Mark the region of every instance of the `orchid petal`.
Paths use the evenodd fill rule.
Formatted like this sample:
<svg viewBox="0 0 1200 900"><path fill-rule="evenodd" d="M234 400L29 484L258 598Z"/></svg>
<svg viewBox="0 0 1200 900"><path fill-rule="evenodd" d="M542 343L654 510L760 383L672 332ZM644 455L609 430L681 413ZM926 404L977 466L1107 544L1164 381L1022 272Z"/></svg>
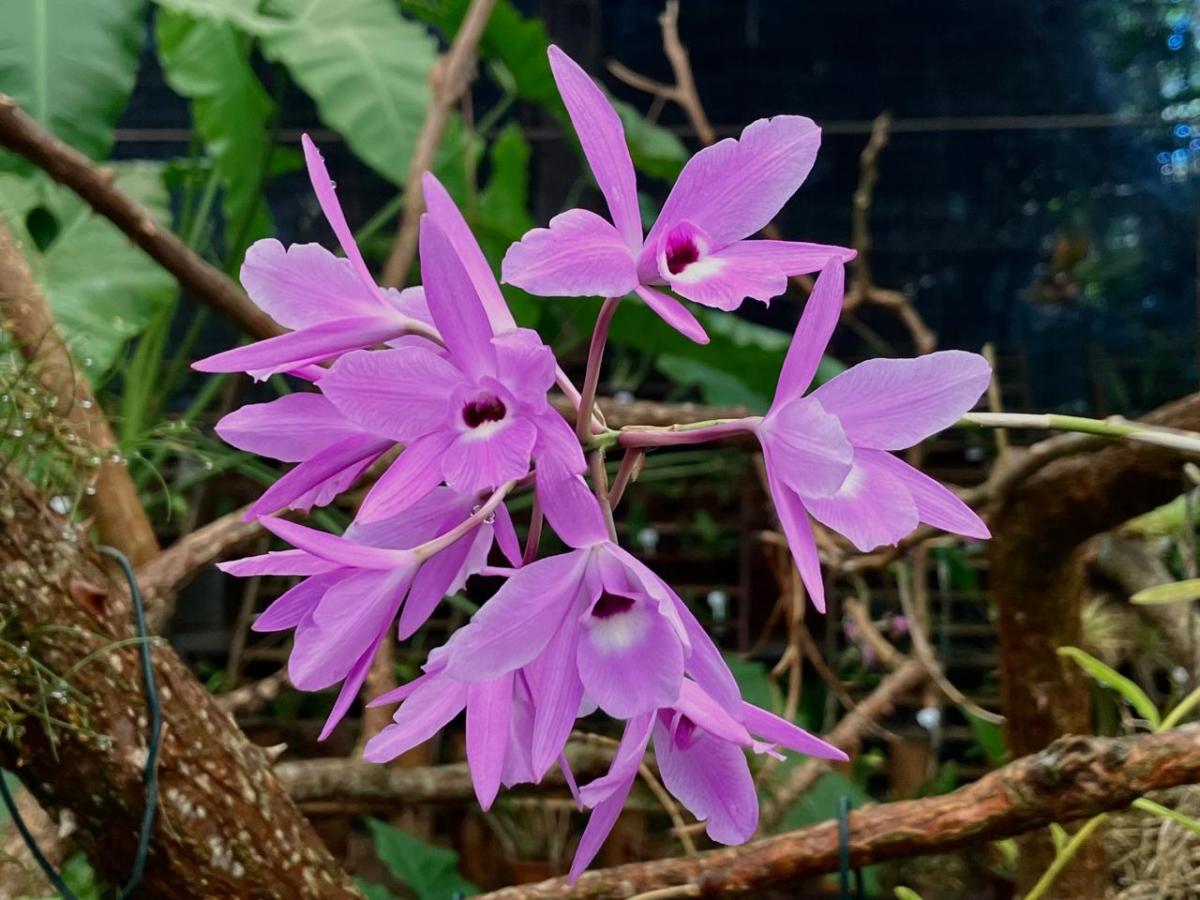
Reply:
<svg viewBox="0 0 1200 900"><path fill-rule="evenodd" d="M577 717L584 690L576 669L579 628L561 629L551 640L542 653L525 668L533 703L534 717L531 745L531 762L535 779L540 779L562 752Z"/></svg>
<svg viewBox="0 0 1200 900"><path fill-rule="evenodd" d="M812 168L820 142L820 129L808 118L786 115L754 121L743 130L739 139L728 138L701 150L686 163L646 240L647 249L656 248L661 235L679 221L689 221L702 228L712 237L714 248L723 247L757 232L771 221L800 186Z"/></svg>
<svg viewBox="0 0 1200 900"><path fill-rule="evenodd" d="M550 409L533 419L537 432L537 440L533 452L539 478L549 485L567 479L578 478L586 468L586 461L580 444L572 428L556 410Z"/></svg>
<svg viewBox="0 0 1200 900"><path fill-rule="evenodd" d="M361 434L362 430L341 415L329 400L317 393L303 391L284 395L268 403L246 405L224 416L215 426L215 430L225 443L244 451L287 462L300 462L339 440Z"/></svg>
<svg viewBox="0 0 1200 900"><path fill-rule="evenodd" d="M694 723L718 739L743 747L750 747L754 741L748 729L726 709L693 681L686 679L681 684L678 699L673 703L673 708L684 715ZM742 712L739 702L738 712Z"/></svg>
<svg viewBox="0 0 1200 900"><path fill-rule="evenodd" d="M842 430L839 419L825 410L814 397L799 399L773 409L757 428L760 441L767 450L770 463L781 481L804 496L822 496L834 493L843 483L850 470L854 449Z"/></svg>
<svg viewBox="0 0 1200 900"><path fill-rule="evenodd" d="M423 194L428 214L453 247L483 305L492 330L497 334L516 328L516 324L487 261L480 247L457 206L444 187L432 173L426 171L422 177Z"/></svg>
<svg viewBox="0 0 1200 900"><path fill-rule="evenodd" d="M703 326L681 302L667 294L646 286L635 287L635 292L652 311L678 332L698 344L704 345L709 343L710 339Z"/></svg>
<svg viewBox="0 0 1200 900"><path fill-rule="evenodd" d="M856 449L853 465L842 486L835 494L818 498L804 497L804 505L812 515L828 527L848 538L860 551L867 552L881 545L894 545L919 525L919 515L911 494L904 482L899 479L869 451Z"/></svg>
<svg viewBox="0 0 1200 900"><path fill-rule="evenodd" d="M493 331L482 301L467 270L456 252L453 244L426 213L420 221L419 249L423 285L429 309L439 332L457 366L473 380L495 374L495 354L491 342Z"/></svg>
<svg viewBox="0 0 1200 900"><path fill-rule="evenodd" d="M277 240L268 238L257 241L248 248L240 272L240 280L251 300L280 325L295 330L306 328L334 319L380 316L387 311L371 283L364 284L350 261L336 256L317 243L293 244L286 248Z"/></svg>
<svg viewBox="0 0 1200 900"><path fill-rule="evenodd" d="M594 805L583 833L580 837L568 876L568 884L573 884L587 868L601 848L620 816L637 774L635 769L633 774L625 777L605 798Z"/></svg>
<svg viewBox="0 0 1200 900"><path fill-rule="evenodd" d="M377 763L385 763L428 740L453 719L467 705L468 685L448 678L432 678L419 686L403 703L394 718L394 722L368 741L362 753L365 761Z"/></svg>
<svg viewBox="0 0 1200 900"><path fill-rule="evenodd" d="M415 556L409 550L383 549L356 543L345 538L272 516L262 516L259 521L270 532L297 547L322 559L342 565L365 569L387 571L414 566Z"/></svg>
<svg viewBox="0 0 1200 900"><path fill-rule="evenodd" d="M587 552L574 551L534 562L518 570L474 616L469 624L457 633L447 655L447 672L451 677L472 681L490 679L528 664L542 652L568 616L581 588ZM575 627L572 621L566 627Z"/></svg>
<svg viewBox="0 0 1200 900"><path fill-rule="evenodd" d="M797 494L779 480L770 463L770 454L765 454L768 461L766 468L769 489L792 556L802 580L815 607L821 613L825 612L825 592L818 551L805 507Z"/></svg>
<svg viewBox="0 0 1200 900"><path fill-rule="evenodd" d="M612 225L593 212L573 208L550 219L549 227L532 229L508 249L502 263L502 280L535 295L576 297L583 296L621 297L634 289L638 282L635 259L619 233Z"/></svg>
<svg viewBox="0 0 1200 900"><path fill-rule="evenodd" d="M537 495L546 519L556 534L569 546L576 548L589 547L607 540L607 532L602 512L595 497L579 476L555 480L545 477L539 469L536 484Z"/></svg>
<svg viewBox="0 0 1200 900"><path fill-rule="evenodd" d="M507 561L514 567L520 567L522 559L522 552L511 515L506 505L502 503L496 508L496 518L494 524L494 539Z"/></svg>
<svg viewBox="0 0 1200 900"><path fill-rule="evenodd" d="M366 651L389 627L411 581L411 570L401 569L393 572L361 571L340 580L326 591L304 625L296 630L293 649L288 661L289 680L300 690L318 690L343 680Z"/></svg>
<svg viewBox="0 0 1200 900"><path fill-rule="evenodd" d="M343 683L335 702L318 737L318 741L325 741L345 716L365 681L378 650L386 636L387 632L383 630L373 643L354 664Z"/></svg>
<svg viewBox="0 0 1200 900"><path fill-rule="evenodd" d="M738 745L722 740L701 729L694 730L687 748L679 748L662 722L657 722L653 732L656 758L664 786L698 819L706 822L706 831L710 838L719 843L732 845L744 842L755 832L758 819L758 801L754 783L744 752Z"/></svg>
<svg viewBox="0 0 1200 900"><path fill-rule="evenodd" d="M347 488L369 464L390 446L390 442L367 434L361 434L340 440L319 451L281 477L251 505L244 518L248 521L256 517L288 508L308 509L313 505L323 505L331 500L334 495Z"/></svg>
<svg viewBox="0 0 1200 900"><path fill-rule="evenodd" d="M640 245L642 236L641 222L637 199L635 173L620 118L601 90L579 65L556 46L552 45L547 49L551 68L557 86L598 186L606 199L613 222L625 243L632 250Z"/></svg>
<svg viewBox="0 0 1200 900"><path fill-rule="evenodd" d="M465 381L462 374L451 362L429 349L406 348L351 353L339 359L319 385L322 392L346 419L375 434L401 441L408 441L447 426L454 420L449 400L453 390Z"/></svg>
<svg viewBox="0 0 1200 900"><path fill-rule="evenodd" d="M261 575L288 576L304 576L328 572L338 567L337 564L312 556L303 550L294 550L274 551L237 560L219 562L215 565L222 572L238 577L247 577Z"/></svg>
<svg viewBox="0 0 1200 900"><path fill-rule="evenodd" d="M340 567L306 578L274 600L253 622L250 629L261 634L297 628L315 608L328 589L350 574L352 570Z"/></svg>
<svg viewBox="0 0 1200 900"><path fill-rule="evenodd" d="M249 372L259 381L276 374L319 362L383 342L404 333L409 323L397 317L373 316L347 319L332 319L310 327L280 335L210 356L192 363L192 369L203 372Z"/></svg>
<svg viewBox="0 0 1200 900"><path fill-rule="evenodd" d="M905 485L912 497L922 522L945 531L981 540L990 538L990 531L978 515L951 491L927 475L900 459L883 451L861 451L869 455Z"/></svg>
<svg viewBox="0 0 1200 900"><path fill-rule="evenodd" d="M990 365L981 355L949 349L912 359L871 359L842 372L813 392L824 408L838 417L847 436L857 446L883 450L904 449L953 424L976 403L987 387L991 376Z"/></svg>
<svg viewBox="0 0 1200 900"><path fill-rule="evenodd" d="M373 291L377 289L346 221L336 194L335 184L330 177L321 154L308 134L303 134L301 140L308 173L320 206L347 258L364 284Z"/></svg>
<svg viewBox="0 0 1200 900"><path fill-rule="evenodd" d="M484 812L490 809L500 787L507 747L509 742L514 673L509 672L494 679L471 684L468 688L466 708L466 739L468 764L477 798Z"/></svg>
<svg viewBox="0 0 1200 900"><path fill-rule="evenodd" d="M437 486L442 481L438 463L453 436L447 433L433 433L417 439L408 445L370 489L360 505L356 519L363 523L372 523L398 514L408 509Z"/></svg>
<svg viewBox="0 0 1200 900"><path fill-rule="evenodd" d="M748 703L742 702L741 715L743 723L750 732L789 749L812 757L840 761L848 761L848 755L837 747L813 735L790 722L768 711Z"/></svg>
<svg viewBox="0 0 1200 900"><path fill-rule="evenodd" d="M626 718L669 705L678 697L684 670L683 650L679 640L667 619L654 606L644 600L625 611L600 620L589 613L584 622L577 655L579 675L588 694L607 714L618 718Z"/></svg>
<svg viewBox="0 0 1200 900"><path fill-rule="evenodd" d="M401 641L411 637L428 619L437 605L443 598L459 589L469 573L466 567L470 555L477 542L482 539L490 546L490 534L482 534L477 527L422 564L416 576L400 617L397 636Z"/></svg>
<svg viewBox="0 0 1200 900"><path fill-rule="evenodd" d="M656 713L650 712L630 718L627 722L612 761L606 774L581 787L580 796L585 805L593 807L612 794L619 791L623 782L636 776L643 759L656 717Z"/></svg>
<svg viewBox="0 0 1200 900"><path fill-rule="evenodd" d="M772 410L802 396L811 383L841 314L844 296L844 267L835 260L830 260L822 270L809 297L789 347L779 379Z"/></svg>
<svg viewBox="0 0 1200 900"><path fill-rule="evenodd" d="M460 432L443 454L441 460L441 471L448 485L457 490L472 493L496 487L524 476L529 472L531 455L538 436L537 427L526 418L512 418L496 424L494 429L485 426Z"/></svg>

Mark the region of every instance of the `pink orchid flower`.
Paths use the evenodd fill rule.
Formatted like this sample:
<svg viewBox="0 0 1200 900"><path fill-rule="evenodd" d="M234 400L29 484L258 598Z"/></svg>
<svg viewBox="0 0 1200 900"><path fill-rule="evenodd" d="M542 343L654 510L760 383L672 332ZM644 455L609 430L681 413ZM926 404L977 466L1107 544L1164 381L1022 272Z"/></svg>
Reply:
<svg viewBox="0 0 1200 900"><path fill-rule="evenodd" d="M664 707L629 719L608 773L579 789L580 800L592 810L570 870L569 879L575 881L596 855L617 820L638 773L646 747L653 736L656 760L665 788L700 820L705 822L710 839L731 846L750 839L758 824L757 793L744 750L779 756L776 745L822 759L847 761L846 753L774 714L740 700L732 711L707 694L695 681L684 679L677 700Z"/></svg>
<svg viewBox="0 0 1200 900"><path fill-rule="evenodd" d="M268 530L292 544L297 549L272 552L218 565L224 572L243 577L258 575L307 576L282 595L254 622L253 630L264 632L294 629L294 645L288 661L289 680L300 690L318 690L344 682L320 739L324 739L344 716L362 686L373 659L399 613L398 637L403 640L417 631L443 597L460 589L470 576L482 570L494 540L515 566L521 558L514 529L503 503L496 504L493 522L483 520L428 558L413 551L419 546L446 535L469 519L475 507L474 498L439 487L397 518L370 524L353 523L341 537L268 516L260 520Z"/></svg>
<svg viewBox="0 0 1200 900"><path fill-rule="evenodd" d="M980 540L990 536L985 523L947 488L890 453L907 448L953 424L976 403L990 381L990 366L981 355L954 350L937 352L913 359L871 359L848 369L805 396L840 315L843 301L844 273L840 260L826 262L795 331L770 409L754 428L764 452L771 493L802 579L817 609L824 611L824 591L817 550L808 515L848 538L861 552L897 542L922 523Z"/></svg>
<svg viewBox="0 0 1200 900"><path fill-rule="evenodd" d="M555 357L532 330L513 328L495 335L472 272L445 234L428 214L421 219L420 260L430 312L444 343L444 352L431 346L414 346L378 351L358 351L342 356L317 386L345 418L367 432L404 443L404 450L366 496L358 514L364 522L395 515L443 481L456 490L473 494L529 474L531 457L537 461L539 478L572 476L584 471L583 452L568 423L548 404L547 393L556 380ZM499 297L499 289L488 273L488 280Z"/></svg>
<svg viewBox="0 0 1200 900"><path fill-rule="evenodd" d="M553 218L547 228L534 229L510 248L502 263L503 280L536 295L620 297L634 291L652 310L674 328L700 344L709 340L702 326L681 302L655 287L665 285L687 300L722 310L734 310L748 297L765 302L785 292L788 276L816 271L830 258L852 259L853 250L829 245L768 240L745 240L766 226L801 185L813 166L820 141L820 130L808 117L782 116L752 122L737 139L725 139L696 153L685 165L650 232L643 238L634 169L619 118L596 83L565 53L551 45L549 55L553 76L611 216L611 222L589 211L574 208Z"/></svg>

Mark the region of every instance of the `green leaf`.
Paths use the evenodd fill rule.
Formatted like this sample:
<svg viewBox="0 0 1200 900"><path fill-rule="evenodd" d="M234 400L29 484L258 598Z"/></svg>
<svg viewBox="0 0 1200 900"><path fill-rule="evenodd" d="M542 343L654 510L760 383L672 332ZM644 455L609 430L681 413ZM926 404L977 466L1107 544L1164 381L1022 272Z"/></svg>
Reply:
<svg viewBox="0 0 1200 900"><path fill-rule="evenodd" d="M215 165L223 187L227 258L239 261L249 243L273 231L262 188L270 155L270 137L264 125L274 106L250 66L250 41L232 24L162 9L157 16L157 50L166 80L174 91L191 100L193 123Z"/></svg>
<svg viewBox="0 0 1200 900"><path fill-rule="evenodd" d="M1052 822L1049 826L1052 842L1056 856L1061 854L1069 841L1070 837L1067 831L1061 824Z"/></svg>
<svg viewBox="0 0 1200 900"><path fill-rule="evenodd" d="M1057 652L1061 656L1071 659L1083 669L1085 673L1102 685L1115 691L1138 712L1141 717L1150 723L1152 727L1157 728L1160 722L1159 712L1145 692L1132 681L1081 649L1073 647L1060 647Z"/></svg>
<svg viewBox="0 0 1200 900"><path fill-rule="evenodd" d="M1192 578L1168 584L1156 585L1139 591L1131 597L1131 602L1142 605L1153 605L1189 602L1200 599L1200 578Z"/></svg>
<svg viewBox="0 0 1200 900"><path fill-rule="evenodd" d="M106 158L113 142L113 127L127 103L135 81L144 28L145 0L9 0L4 6L0 36L0 90L16 98L24 110L72 146L96 160Z"/></svg>
<svg viewBox="0 0 1200 900"><path fill-rule="evenodd" d="M923 900L920 894L910 888L903 886L896 886L893 891L896 900Z"/></svg>
<svg viewBox="0 0 1200 900"><path fill-rule="evenodd" d="M776 698L770 681L767 676L767 668L763 663L753 660L747 660L734 653L722 652L724 659L736 681L743 699L748 703L770 711L775 708Z"/></svg>
<svg viewBox="0 0 1200 900"><path fill-rule="evenodd" d="M437 44L424 26L403 17L392 0L268 0L261 14L242 0L157 0L164 7L231 23L260 39L264 57L284 64L294 81L315 101L321 121L343 134L352 150L386 179L402 185L406 179L415 144L430 98L428 75L437 56Z"/></svg>
<svg viewBox="0 0 1200 900"><path fill-rule="evenodd" d="M145 329L157 311L169 305L177 294L177 284L172 277L106 219L98 215L76 195L39 177L26 179L8 173L0 176L0 211L21 243L35 276L46 295L60 329L78 362L86 366L89 376L96 380L115 363L127 341ZM117 186L149 209L160 222L169 218L168 198L157 163L126 163L115 165ZM39 248L27 226L33 213L51 220L57 229L50 243Z"/></svg>
<svg viewBox="0 0 1200 900"><path fill-rule="evenodd" d="M873 802L873 798L857 784L839 772L831 770L822 774L813 785L787 813L774 831L788 831L836 818L839 798L846 794L854 807ZM790 756L788 762L802 761L804 757Z"/></svg>
<svg viewBox="0 0 1200 900"><path fill-rule="evenodd" d="M478 892L477 888L458 873L458 855L453 851L426 843L402 830L374 818L367 820L377 856L395 877L404 882L420 900L445 900L457 892L464 896L475 896Z"/></svg>
<svg viewBox="0 0 1200 900"><path fill-rule="evenodd" d="M395 896L390 890L383 886L366 881L360 878L355 878L355 884L367 900L396 900Z"/></svg>
<svg viewBox="0 0 1200 900"><path fill-rule="evenodd" d="M517 123L511 123L502 130L491 146L489 153L490 175L487 185L479 194L475 224L504 238L506 246L520 238L535 225L528 208L530 147Z"/></svg>
<svg viewBox="0 0 1200 900"><path fill-rule="evenodd" d="M292 77L316 103L321 120L344 135L353 152L384 176L398 185L405 182L417 138L430 100L428 76L437 56L436 42L423 26L402 17L392 0L272 0L268 9L281 16L281 26L261 32L263 53L269 59L284 63Z"/></svg>
<svg viewBox="0 0 1200 900"><path fill-rule="evenodd" d="M633 163L638 170L652 177L673 182L690 155L686 147L674 133L656 124L649 122L633 105L609 96L610 100L622 122Z"/></svg>
<svg viewBox="0 0 1200 900"><path fill-rule="evenodd" d="M1008 762L1010 755L1003 729L1000 725L980 718L964 707L959 707L967 720L976 743L981 747L990 765L994 767L998 767Z"/></svg>
<svg viewBox="0 0 1200 900"><path fill-rule="evenodd" d="M662 373L677 384L695 386L701 390L703 403L715 405L738 405L753 410L762 410L768 405L770 398L749 388L738 375L721 369L701 360L665 354L658 357L655 364Z"/></svg>
<svg viewBox="0 0 1200 900"><path fill-rule="evenodd" d="M61 866L60 873L64 881L71 889L78 900L99 900L108 895L110 889L97 878L96 872L85 854L81 851L76 851Z"/></svg>
<svg viewBox="0 0 1200 900"><path fill-rule="evenodd" d="M1143 797L1133 801L1132 805L1137 808L1160 817L1174 822L1200 836L1200 821L1170 808Z"/></svg>

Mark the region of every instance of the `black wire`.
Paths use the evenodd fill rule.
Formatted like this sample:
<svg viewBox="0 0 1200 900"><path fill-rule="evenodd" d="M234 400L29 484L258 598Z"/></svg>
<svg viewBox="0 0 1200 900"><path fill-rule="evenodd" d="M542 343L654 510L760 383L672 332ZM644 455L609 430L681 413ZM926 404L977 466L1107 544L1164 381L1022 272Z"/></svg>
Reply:
<svg viewBox="0 0 1200 900"><path fill-rule="evenodd" d="M856 897L860 900L864 896L863 891L864 887L861 871L857 868L853 870L854 894L851 893L851 879L849 833L849 814L851 807L850 797L844 794L839 796L838 805L839 872L839 894L840 900L852 900Z"/></svg>
<svg viewBox="0 0 1200 900"><path fill-rule="evenodd" d="M136 629L139 639L139 652L144 681L146 702L150 715L150 729L144 776L146 784L146 800L138 842L131 874L119 896L123 900L130 897L142 880L157 811L158 799L157 763L161 748L162 712L155 679L143 599L131 563L122 552L110 546L100 545L97 549L117 562L128 581ZM0 796L31 855L53 886L65 900L77 900L76 896L65 883L60 874L44 855L20 814L2 774L0 776Z"/></svg>
<svg viewBox="0 0 1200 900"><path fill-rule="evenodd" d="M7 784L7 779L0 773L0 796L13 822L34 859L54 888L67 900L78 900L63 880L60 874L44 855L20 814Z"/></svg>
<svg viewBox="0 0 1200 900"><path fill-rule="evenodd" d="M98 550L116 561L123 571L128 581L137 633L140 639L139 652L143 671L146 701L150 714L150 730L144 776L146 784L146 800L135 858L131 874L120 895L121 899L129 898L142 879L158 805L158 788L157 763L161 747L162 713L154 673L143 599L130 561L119 549L99 544Z"/></svg>

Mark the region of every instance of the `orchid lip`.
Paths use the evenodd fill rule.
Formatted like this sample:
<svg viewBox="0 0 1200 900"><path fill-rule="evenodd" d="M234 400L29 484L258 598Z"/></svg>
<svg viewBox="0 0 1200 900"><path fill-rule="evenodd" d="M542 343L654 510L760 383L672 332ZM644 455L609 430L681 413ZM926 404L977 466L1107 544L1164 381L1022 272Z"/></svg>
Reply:
<svg viewBox="0 0 1200 900"><path fill-rule="evenodd" d="M689 265L700 259L700 251L693 241L688 240L684 243L670 245L666 255L666 262L668 270L671 274L678 275Z"/></svg>
<svg viewBox="0 0 1200 900"><path fill-rule="evenodd" d="M461 414L464 423L471 429L475 429L485 424L501 421L507 415L507 407L501 398L490 392L483 392L478 395L463 405Z"/></svg>
<svg viewBox="0 0 1200 900"><path fill-rule="evenodd" d="M594 618L604 620L627 612L632 609L636 602L633 598L604 592L597 600L592 609L591 614Z"/></svg>

